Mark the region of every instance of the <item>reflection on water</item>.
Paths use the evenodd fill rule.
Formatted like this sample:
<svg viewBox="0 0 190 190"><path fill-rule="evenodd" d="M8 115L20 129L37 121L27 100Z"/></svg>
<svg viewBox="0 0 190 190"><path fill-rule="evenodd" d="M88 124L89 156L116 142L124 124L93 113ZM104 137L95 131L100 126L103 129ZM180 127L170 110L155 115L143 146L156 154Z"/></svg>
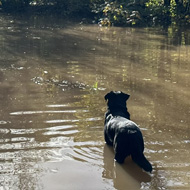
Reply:
<svg viewBox="0 0 190 190"><path fill-rule="evenodd" d="M95 25L84 25L76 23L69 23L57 18L33 18L23 19L1 15L0 38L0 90L0 189L116 189L120 190L127 189L190 189L190 165L189 161L190 147L190 132L189 128L190 118L189 88L190 84L190 66L188 58L190 54L190 38L188 30L175 30L121 28L100 28ZM134 121L140 125L144 136L146 157L153 163L153 174L146 174L128 158L123 166L113 162L114 155L113 150L104 144L103 133L103 119L106 108L103 96L112 89L125 91L131 95L128 104L128 108Z"/></svg>

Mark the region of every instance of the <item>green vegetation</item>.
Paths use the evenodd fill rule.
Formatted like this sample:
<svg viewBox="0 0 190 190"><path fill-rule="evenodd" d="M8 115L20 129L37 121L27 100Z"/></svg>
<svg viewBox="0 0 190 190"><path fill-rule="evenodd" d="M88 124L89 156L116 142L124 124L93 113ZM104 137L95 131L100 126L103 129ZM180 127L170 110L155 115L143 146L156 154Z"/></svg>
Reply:
<svg viewBox="0 0 190 190"><path fill-rule="evenodd" d="M103 4L99 4L99 8L95 10L101 17L100 23L103 25L120 25L124 26L129 25L154 25L156 24L167 25L171 23L177 23L190 24L190 0L135 0L107 0Z"/></svg>
<svg viewBox="0 0 190 190"><path fill-rule="evenodd" d="M150 0L145 3L147 11L148 11L149 15L151 15L154 21L155 18L155 22L164 23L168 23L172 22L174 23L178 23L182 22L184 24L190 24L190 19L189 15L190 11L190 0Z"/></svg>
<svg viewBox="0 0 190 190"><path fill-rule="evenodd" d="M41 13L46 12L50 13L54 13L64 15L75 15L89 16L93 15L99 22L99 24L109 26L114 25L119 26L150 25L159 24L163 25L173 23L177 23L190 24L190 0L0 0L0 5L3 11L16 12L22 12L26 10L37 10Z"/></svg>

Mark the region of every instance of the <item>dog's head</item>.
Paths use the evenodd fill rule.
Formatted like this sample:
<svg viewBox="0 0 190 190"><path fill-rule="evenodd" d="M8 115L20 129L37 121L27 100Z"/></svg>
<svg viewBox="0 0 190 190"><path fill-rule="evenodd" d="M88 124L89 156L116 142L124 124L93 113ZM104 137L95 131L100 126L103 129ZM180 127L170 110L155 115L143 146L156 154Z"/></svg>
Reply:
<svg viewBox="0 0 190 190"><path fill-rule="evenodd" d="M108 107L126 107L126 102L129 98L131 96L120 91L112 91L108 93L107 93L104 98L105 98L105 99L107 102Z"/></svg>
<svg viewBox="0 0 190 190"><path fill-rule="evenodd" d="M126 116L129 120L130 115L127 110L126 103L126 102L129 98L131 96L120 91L112 91L108 93L104 97L107 102L108 110L113 113L114 112L122 112L126 114L128 116Z"/></svg>

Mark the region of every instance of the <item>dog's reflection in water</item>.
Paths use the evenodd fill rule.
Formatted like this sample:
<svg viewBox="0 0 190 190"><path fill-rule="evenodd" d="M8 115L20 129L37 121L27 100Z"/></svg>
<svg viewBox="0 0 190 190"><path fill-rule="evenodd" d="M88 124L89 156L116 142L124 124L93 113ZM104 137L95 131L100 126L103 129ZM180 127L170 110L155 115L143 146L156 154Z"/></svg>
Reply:
<svg viewBox="0 0 190 190"><path fill-rule="evenodd" d="M115 189L120 190L127 190L125 189L133 190L140 189L142 183L147 183L151 181L151 175L145 172L136 164L135 164L131 158L132 157L127 157L122 165L114 161L114 153L113 148L105 144L104 149L104 170L102 173L102 177L106 179L110 179L113 180L113 185Z"/></svg>

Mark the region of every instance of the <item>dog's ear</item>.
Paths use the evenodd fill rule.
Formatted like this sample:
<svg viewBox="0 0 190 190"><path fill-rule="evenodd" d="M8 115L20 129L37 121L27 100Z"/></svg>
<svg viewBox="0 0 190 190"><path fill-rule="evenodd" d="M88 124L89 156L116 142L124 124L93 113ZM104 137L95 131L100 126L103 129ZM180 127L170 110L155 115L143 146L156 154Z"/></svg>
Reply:
<svg viewBox="0 0 190 190"><path fill-rule="evenodd" d="M107 93L104 98L105 98L106 101L110 99L115 97L117 94L123 99L126 101L129 99L130 95L127 94L120 91L114 91L116 92L112 91L108 93Z"/></svg>
<svg viewBox="0 0 190 190"><path fill-rule="evenodd" d="M113 91L112 91L108 93L107 93L104 97L107 102L108 98L109 100L112 95L113 95Z"/></svg>
<svg viewBox="0 0 190 190"><path fill-rule="evenodd" d="M126 101L129 99L130 95L126 94L122 92L121 92L123 97L125 100Z"/></svg>

